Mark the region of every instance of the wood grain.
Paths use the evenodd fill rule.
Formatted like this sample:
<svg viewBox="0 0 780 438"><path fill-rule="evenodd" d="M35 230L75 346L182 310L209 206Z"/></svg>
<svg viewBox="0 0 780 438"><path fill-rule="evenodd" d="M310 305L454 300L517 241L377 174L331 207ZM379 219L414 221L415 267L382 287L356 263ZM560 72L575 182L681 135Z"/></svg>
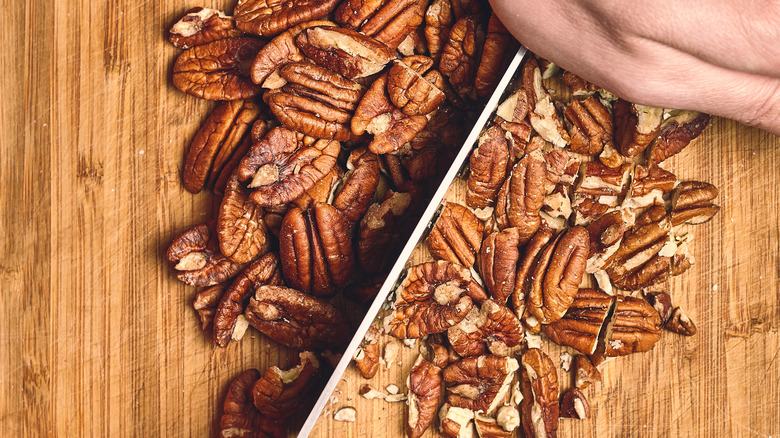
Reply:
<svg viewBox="0 0 780 438"><path fill-rule="evenodd" d="M212 104L182 95L170 85L170 69L177 50L164 40L164 31L185 11L193 6L224 7L223 2L144 1L48 2L32 0L24 2L4 2L0 22L0 97L4 106L0 116L0 280L4 286L0 315L0 428L8 436L210 436L228 383L242 369L288 363L293 358L255 333L225 350L216 349L199 328L191 303L196 291L177 282L163 256L173 234L212 215L214 200L207 194L193 196L182 189L180 175L185 147ZM563 423L560 436L780 436L780 189L780 138L727 121L716 120L698 143L670 162L681 177L711 181L721 188L721 213L711 222L696 229L696 266L672 284L679 302L699 324L699 334L691 339L666 335L653 352L613 361L605 368L605 383L592 394L597 406L594 420ZM352 373L333 407L359 403L359 423L345 424L323 418L316 436L400 436L403 404L356 401L356 388L363 382ZM373 383L395 383L405 389L403 366L381 371Z"/></svg>

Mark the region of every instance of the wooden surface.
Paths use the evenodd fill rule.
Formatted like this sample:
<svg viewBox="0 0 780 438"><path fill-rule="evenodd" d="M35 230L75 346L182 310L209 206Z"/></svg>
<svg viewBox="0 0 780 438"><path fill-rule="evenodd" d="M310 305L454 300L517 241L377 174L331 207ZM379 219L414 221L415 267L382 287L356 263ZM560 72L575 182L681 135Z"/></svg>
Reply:
<svg viewBox="0 0 780 438"><path fill-rule="evenodd" d="M212 200L208 194L190 195L179 184L184 148L212 105L181 94L170 85L170 69L177 50L164 41L164 32L185 10L196 5L224 7L223 2L142 1L82 2L4 1L0 23L0 99L4 104L0 116L0 276L3 287L0 321L0 428L6 436L210 436L228 382L242 369L284 363L289 358L255 333L225 350L215 349L200 330L191 302L196 291L177 282L163 256L173 234L212 215ZM719 216L695 230L695 267L672 283L677 300L698 324L699 334L692 339L666 334L652 352L615 360L606 366L604 385L589 392L597 407L594 420L562 423L560 436L780 436L780 161L780 138L717 119L698 142L669 164L682 178L709 180L721 188ZM358 424L320 421L317 437L400 436L403 406L375 400L360 408ZM401 367L396 366L375 376L375 385L395 383L405 390ZM359 380L352 375L333 407L351 404Z"/></svg>

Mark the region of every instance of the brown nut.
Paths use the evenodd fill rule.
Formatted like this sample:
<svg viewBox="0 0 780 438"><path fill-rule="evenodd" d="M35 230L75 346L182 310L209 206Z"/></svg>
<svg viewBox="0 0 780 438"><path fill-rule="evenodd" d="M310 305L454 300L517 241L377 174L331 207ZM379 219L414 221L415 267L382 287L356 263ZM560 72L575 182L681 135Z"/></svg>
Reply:
<svg viewBox="0 0 780 438"><path fill-rule="evenodd" d="M513 435L512 431L507 431L498 424L497 420L491 417L487 417L477 413L474 422L479 438L509 438Z"/></svg>
<svg viewBox="0 0 780 438"><path fill-rule="evenodd" d="M255 384L260 379L260 372L255 369L248 369L236 377L231 383L227 392L223 407L223 414L220 420L220 436L224 437L245 436L253 436L264 433L261 430L262 415L254 406L252 400L252 390Z"/></svg>
<svg viewBox="0 0 780 438"><path fill-rule="evenodd" d="M486 297L484 292L472 278L468 269L456 264L444 261L435 261L421 264L411 267L396 293L395 311L388 316L386 321L389 326L388 333L397 338L419 338L429 334L440 333L460 322L472 308L474 300L482 302Z"/></svg>
<svg viewBox="0 0 780 438"><path fill-rule="evenodd" d="M694 323L683 311L680 307L676 307L671 313L668 320L663 326L666 330L686 336L692 336L697 333L697 329Z"/></svg>
<svg viewBox="0 0 780 438"><path fill-rule="evenodd" d="M584 394L577 387L572 387L563 394L560 404L560 417L563 418L586 419L590 418L591 412L589 404Z"/></svg>
<svg viewBox="0 0 780 438"><path fill-rule="evenodd" d="M521 243L525 243L537 230L541 223L540 211L543 206L546 187L547 168L544 156L539 149L522 158L513 168L500 190L495 210L495 215L499 228L514 227L518 229Z"/></svg>
<svg viewBox="0 0 780 438"><path fill-rule="evenodd" d="M653 307L644 300L628 296L617 296L614 313L611 320L607 326L605 336L605 348L604 357L627 355L637 352L649 351L660 338L660 317Z"/></svg>
<svg viewBox="0 0 780 438"><path fill-rule="evenodd" d="M334 14L335 21L347 28L350 29L357 29L379 9L387 0L344 0L336 10Z"/></svg>
<svg viewBox="0 0 780 438"><path fill-rule="evenodd" d="M216 239L213 238L213 233L210 229L208 224L200 224L183 232L173 240L167 252L167 257L177 271L177 278L188 285L202 287L212 286L226 281L235 276L244 268L244 264L232 262L218 251Z"/></svg>
<svg viewBox="0 0 780 438"><path fill-rule="evenodd" d="M275 253L269 252L251 264L236 278L228 289L223 294L215 313L213 335L216 345L220 347L226 347L232 338L237 319L244 311L254 291L259 287L265 285L274 286L282 284L279 260Z"/></svg>
<svg viewBox="0 0 780 438"><path fill-rule="evenodd" d="M566 108L564 112L565 117L572 124L569 132L570 140L569 148L575 152L591 156L599 155L604 148L605 144L611 144L613 129L612 114L596 97L591 96L582 101L573 99Z"/></svg>
<svg viewBox="0 0 780 438"><path fill-rule="evenodd" d="M466 194L466 205L475 208L482 208L493 206L506 177L510 154L509 149L504 131L496 125L492 125L480 136L477 146L473 151L469 159L468 190Z"/></svg>
<svg viewBox="0 0 780 438"><path fill-rule="evenodd" d="M235 100L246 99L259 94L261 88L250 80L247 72L243 72L244 64L255 56L263 45L263 41L253 38L237 37L217 40L203 45L193 47L181 53L174 64L172 80L175 87L184 92L193 96L209 100Z"/></svg>
<svg viewBox="0 0 780 438"><path fill-rule="evenodd" d="M254 144L247 155L243 158L237 170L238 179L242 182L248 182L248 187L253 190L250 196L255 203L263 207L274 207L288 203L300 196L328 174L334 166L340 150L339 142L331 140L318 140L309 146L305 144L303 135L283 127L273 128L260 142Z"/></svg>
<svg viewBox="0 0 780 438"><path fill-rule="evenodd" d="M502 357L491 355L485 355L474 357L467 357L445 368L443 372L443 376L447 390L447 402L453 406L468 409L474 411L482 411L489 416L494 414L499 406L503 404L511 389L511 383L519 366L516 359L509 357Z"/></svg>
<svg viewBox="0 0 780 438"><path fill-rule="evenodd" d="M407 414L405 427L406 435L411 438L420 438L433 422L437 412L442 392L442 369L426 360L422 356L418 356L407 379L407 386L409 390L409 396L407 404Z"/></svg>
<svg viewBox="0 0 780 438"><path fill-rule="evenodd" d="M316 356L310 351L299 352L300 364L288 370L283 370L276 366L270 367L254 386L252 393L255 407L264 415L283 419L295 414L310 401L310 393L316 381L316 377L319 370L319 362Z"/></svg>
<svg viewBox="0 0 780 438"><path fill-rule="evenodd" d="M349 341L350 328L344 315L336 308L327 302L293 289L280 286L261 286L256 291L247 308L245 315L251 325L270 338L282 345L301 350L312 349L321 350L341 347Z"/></svg>
<svg viewBox="0 0 780 438"><path fill-rule="evenodd" d="M632 166L628 164L613 168L608 167L598 161L592 161L584 164L581 170L581 175L578 183L575 188L575 192L579 194L591 195L597 197L602 196L619 197L627 195L629 187L629 182ZM603 203L610 203L606 201Z"/></svg>
<svg viewBox="0 0 780 438"><path fill-rule="evenodd" d="M336 27L317 26L308 28L300 33L296 38L296 44L306 56L321 65L349 79L361 78L380 72L395 56L394 52L381 42L353 30Z"/></svg>
<svg viewBox="0 0 780 438"><path fill-rule="evenodd" d="M475 85L477 96L482 97L487 96L493 92L500 79L509 59L509 55L515 51L516 42L512 36L493 12L488 22L487 33L485 40L479 65L476 72L475 81Z"/></svg>
<svg viewBox="0 0 780 438"><path fill-rule="evenodd" d="M540 256L543 250L548 247L553 238L553 232L547 228L542 228L534 234L526 246L523 256L519 260L515 280L515 284L511 299L513 309L518 317L522 317L525 313L526 303L527 285L530 281L530 277L534 268L538 264Z"/></svg>
<svg viewBox="0 0 780 438"><path fill-rule="evenodd" d="M573 361L574 366L573 371L575 387L581 390L585 389L593 383L601 383L602 379L601 372L596 368L588 357L583 355L576 355Z"/></svg>
<svg viewBox="0 0 780 438"><path fill-rule="evenodd" d="M406 115L411 116L428 114L437 109L446 99L444 92L439 88L442 83L441 74L434 70L429 70L433 65L433 59L420 55L405 58L401 61L395 61L389 71L387 88L390 101ZM421 66L417 68L412 68L416 64Z"/></svg>
<svg viewBox="0 0 780 438"><path fill-rule="evenodd" d="M448 339L455 352L462 357L483 355L489 352L498 356L506 356L509 348L517 346L524 339L524 334L521 323L511 310L491 299L484 301L479 309L473 308L461 322L447 330Z"/></svg>
<svg viewBox="0 0 780 438"><path fill-rule="evenodd" d="M356 250L356 255L359 265L368 273L375 274L382 271L389 261L394 259L396 251L387 249L393 247L394 236L397 236L400 228L399 218L408 211L412 199L411 194L388 191L386 198L381 204L375 203L370 206L359 223Z"/></svg>
<svg viewBox="0 0 780 438"><path fill-rule="evenodd" d="M664 292L645 292L643 295L646 301L659 313L660 323L663 327L666 324L670 317L674 308L672 304L670 295Z"/></svg>
<svg viewBox="0 0 780 438"><path fill-rule="evenodd" d="M469 409L451 406L449 403L444 403L439 411L438 415L440 420L440 430L443 435L452 438L474 437L474 412Z"/></svg>
<svg viewBox="0 0 780 438"><path fill-rule="evenodd" d="M426 239L426 243L434 259L443 259L470 268L474 263L482 242L483 224L469 209L461 205L446 201L439 216Z"/></svg>
<svg viewBox="0 0 780 438"><path fill-rule="evenodd" d="M612 257L619 247L625 233L629 227L627 223L630 219L628 214L622 210L616 210L605 214L598 219L590 223L586 228L590 237L590 245L586 269L586 273L594 273L601 270L610 262Z"/></svg>
<svg viewBox="0 0 780 438"><path fill-rule="evenodd" d="M647 150L648 161L657 164L678 153L688 145L691 141L699 136L710 122L710 115L693 111L678 111L662 123L658 135Z"/></svg>
<svg viewBox="0 0 780 438"><path fill-rule="evenodd" d="M614 302L614 297L602 292L592 289L580 289L571 305L563 318L548 325L542 325L542 332L554 342L560 345L569 346L583 354L590 355L595 353L598 345L600 331L607 321L608 314L612 309Z"/></svg>
<svg viewBox="0 0 780 438"><path fill-rule="evenodd" d="M425 28L424 30L427 43L428 52L433 60L438 63L442 52L448 40L450 29L455 21L455 17L450 0L434 0L428 7L425 14Z"/></svg>
<svg viewBox="0 0 780 438"><path fill-rule="evenodd" d="M274 36L301 23L322 18L329 14L338 5L338 0L290 0L286 1L274 0L239 0L234 11L237 27L245 32L266 37Z"/></svg>
<svg viewBox="0 0 780 438"><path fill-rule="evenodd" d="M532 129L528 118L528 114L531 109L528 100L528 96L522 88L516 91L508 97L497 107L495 121L503 130L511 134L506 138L509 140L510 154L519 159L526 153L526 146L530 140Z"/></svg>
<svg viewBox="0 0 780 438"><path fill-rule="evenodd" d="M566 147L571 140L561 121L561 119L554 105L552 98L542 82L542 75L538 65L535 59L531 58L525 64L522 71L522 85L526 92L527 97L527 101L531 109L529 113L529 119L532 126L537 133L545 140L560 148Z"/></svg>
<svg viewBox="0 0 780 438"><path fill-rule="evenodd" d="M484 44L485 34L477 16L467 15L457 21L451 28L448 41L443 48L439 68L440 72L445 76L460 98L476 99L475 79L479 62L479 51Z"/></svg>
<svg viewBox="0 0 780 438"><path fill-rule="evenodd" d="M198 313L201 323L202 330L206 331L211 327L218 304L224 292L224 288L219 285L204 290L198 293L193 303L193 307Z"/></svg>
<svg viewBox="0 0 780 438"><path fill-rule="evenodd" d="M637 165L634 169L634 173L627 197L623 204L626 208L637 209L653 205L663 205L667 196L678 184L677 177L672 173L654 165L648 167Z"/></svg>
<svg viewBox="0 0 780 438"><path fill-rule="evenodd" d="M536 331L539 324L549 324L562 318L574 300L585 271L587 255L589 247L589 234L583 227L577 226L568 230L543 250L536 265L533 269L526 287L526 306L524 320L529 327Z"/></svg>
<svg viewBox="0 0 780 438"><path fill-rule="evenodd" d="M480 274L488 292L498 303L505 303L514 290L517 266L519 258L520 236L516 228L507 228L499 232L491 233L484 241L477 260Z"/></svg>
<svg viewBox="0 0 780 438"><path fill-rule="evenodd" d="M619 98L614 104L615 138L616 145L621 154L627 157L633 157L643 152L657 135L663 116L663 109L631 103Z"/></svg>
<svg viewBox="0 0 780 438"><path fill-rule="evenodd" d="M542 351L536 348L531 348L524 353L521 360L520 383L523 399L520 404L520 409L522 420L522 426L526 437L537 437L542 436L555 437L558 428L559 406L558 402L559 392L558 379L554 363Z"/></svg>
<svg viewBox="0 0 780 438"><path fill-rule="evenodd" d="M382 2L382 6L360 27L360 31L366 35L372 37L388 46L391 50L395 50L406 37L411 33L422 23L424 14L428 1L424 0L388 0Z"/></svg>
<svg viewBox="0 0 780 438"><path fill-rule="evenodd" d="M248 136L247 134L242 141L229 157L225 157L220 152L215 159L214 169L221 165L219 172L212 171L209 184L213 184L213 192L220 195L223 194L228 181L238 167L243 157L247 154L253 143L261 140L271 128L271 122L262 117L255 120Z"/></svg>
<svg viewBox="0 0 780 438"><path fill-rule="evenodd" d="M242 32L236 28L233 18L225 15L222 11L199 7L190 10L178 21L172 26L169 32L169 41L176 47L182 49L188 49L195 46L202 45L220 39L240 36Z"/></svg>
<svg viewBox="0 0 780 438"><path fill-rule="evenodd" d="M318 203L330 203L344 176L344 170L338 162L325 177L320 180L311 188L307 190L292 202L303 210L309 209Z"/></svg>
<svg viewBox="0 0 780 438"><path fill-rule="evenodd" d="M685 223L690 224L700 224L709 221L721 209L711 201L718 196L718 189L713 185L705 182L691 181L680 182L680 184L672 195L672 210L671 215L672 225L675 226Z"/></svg>
<svg viewBox="0 0 780 438"><path fill-rule="evenodd" d="M341 212L351 222L357 222L363 217L373 200L380 181L380 166L378 157L364 148L351 151L347 164L349 170L345 176L343 185L340 189L333 202L333 206Z"/></svg>
<svg viewBox="0 0 780 438"><path fill-rule="evenodd" d="M378 339L380 332L376 327L372 325L367 332L360 346L356 352L354 357L355 363L363 378L370 379L375 375L379 368L379 346Z"/></svg>
<svg viewBox="0 0 780 438"><path fill-rule="evenodd" d="M220 251L233 262L240 263L247 263L253 260L259 255L268 250L269 242L267 238L268 231L263 219L263 210L249 199L248 193L241 185L235 175L227 185L223 199L220 205L217 221L217 232L220 244Z"/></svg>

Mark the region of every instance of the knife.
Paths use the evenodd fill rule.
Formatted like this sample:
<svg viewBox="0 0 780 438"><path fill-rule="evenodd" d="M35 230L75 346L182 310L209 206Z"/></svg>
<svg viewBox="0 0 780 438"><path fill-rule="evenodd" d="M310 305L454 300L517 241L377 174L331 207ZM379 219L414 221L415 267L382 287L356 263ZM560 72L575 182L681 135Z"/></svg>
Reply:
<svg viewBox="0 0 780 438"><path fill-rule="evenodd" d="M432 223L440 204L451 184L459 173L473 146L476 142L484 126L497 106L500 99L517 69L527 53L525 48L520 47L512 59L508 67L475 123L464 143L416 226L350 342L347 347L298 434L298 438L305 438L309 436L334 390L345 371L390 292L394 290L400 281L400 277L408 260L417 244Z"/></svg>

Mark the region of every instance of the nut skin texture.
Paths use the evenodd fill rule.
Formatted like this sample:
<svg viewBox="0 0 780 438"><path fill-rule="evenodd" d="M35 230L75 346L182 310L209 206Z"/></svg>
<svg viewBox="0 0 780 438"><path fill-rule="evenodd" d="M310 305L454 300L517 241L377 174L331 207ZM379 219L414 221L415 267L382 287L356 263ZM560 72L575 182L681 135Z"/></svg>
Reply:
<svg viewBox="0 0 780 438"><path fill-rule="evenodd" d="M602 292L592 289L580 289L564 317L556 322L542 326L542 332L554 342L560 345L569 346L583 354L590 355L595 353L598 343L600 332L614 303L614 297Z"/></svg>
<svg viewBox="0 0 780 438"><path fill-rule="evenodd" d="M441 85L442 81L440 73L434 70L429 70L433 65L433 59L420 55L414 55L403 60L394 62L388 73L388 82L387 87L390 100L397 107L407 116L424 115L436 110L446 99L444 92L437 86L437 82ZM412 68L415 63L421 64L421 68Z"/></svg>
<svg viewBox="0 0 780 438"><path fill-rule="evenodd" d="M327 302L293 289L277 286L261 286L256 291L245 313L250 324L270 338L282 345L301 350L338 348L348 343L351 331L345 316L336 308Z"/></svg>
<svg viewBox="0 0 780 438"><path fill-rule="evenodd" d="M335 165L340 149L340 143L332 140L318 140L310 145L305 145L303 135L283 127L278 127L271 130L261 141L254 144L247 155L242 159L237 171L239 181L248 185L252 191L249 198L261 207L274 207L286 204L300 196L328 174Z"/></svg>
<svg viewBox="0 0 780 438"><path fill-rule="evenodd" d="M672 226L677 226L684 223L691 224L700 224L709 221L721 208L711 202L718 196L718 189L713 185L709 183L696 181L684 181L679 184L672 196L672 210L671 214Z"/></svg>
<svg viewBox="0 0 780 438"><path fill-rule="evenodd" d="M420 438L429 427L435 419L442 393L443 382L441 368L419 356L411 370L407 382L409 390L409 397L405 429L407 436L411 438Z"/></svg>
<svg viewBox="0 0 780 438"><path fill-rule="evenodd" d="M552 438L556 437L558 428L559 406L558 402L559 392L558 379L555 366L548 356L538 349L533 348L527 350L522 357L520 371L520 386L524 397L519 406L521 414L523 431L526 437L535 437L544 436ZM535 419L533 415L533 411L538 411L542 417Z"/></svg>
<svg viewBox="0 0 780 438"><path fill-rule="evenodd" d="M362 218L372 202L380 181L380 166L378 156L364 149L351 151L350 160L354 166L348 173L342 187L333 202L333 206L341 212L351 222L357 222Z"/></svg>
<svg viewBox="0 0 780 438"><path fill-rule="evenodd" d="M354 79L369 76L379 72L395 57L394 52L381 42L353 30L336 27L328 27L319 26L307 28L296 37L296 44L306 56L321 65L349 79Z"/></svg>
<svg viewBox="0 0 780 438"><path fill-rule="evenodd" d="M583 355L576 355L573 361L573 371L575 387L581 390L585 389L593 383L601 383L602 379L601 372L596 368L588 357Z"/></svg>
<svg viewBox="0 0 780 438"><path fill-rule="evenodd" d="M617 298L613 315L611 330L605 344L607 349L604 354L606 357L627 355L632 353L649 351L660 338L661 327L659 313L644 300L628 296Z"/></svg>
<svg viewBox="0 0 780 438"><path fill-rule="evenodd" d="M202 45L220 39L239 36L243 33L235 27L235 22L232 17L224 16L221 11L197 7L190 10L176 23L171 28L169 32L169 41L176 47L180 49L188 49L195 46Z"/></svg>
<svg viewBox="0 0 780 438"><path fill-rule="evenodd" d="M484 241L478 255L478 264L481 277L489 294L499 303L505 303L514 290L517 266L520 255L519 249L520 245L520 236L516 228L507 228L499 232L491 233Z"/></svg>
<svg viewBox="0 0 780 438"><path fill-rule="evenodd" d="M198 293L193 303L193 307L198 313L201 323L202 330L206 331L211 327L218 304L224 292L224 288L218 285L204 290Z"/></svg>
<svg viewBox="0 0 780 438"><path fill-rule="evenodd" d="M500 189L504 182L507 172L508 164L510 157L510 152L504 131L496 125L492 125L479 137L478 145L471 154L469 162L468 190L466 196L466 205L475 208L482 208L493 206Z"/></svg>
<svg viewBox="0 0 780 438"><path fill-rule="evenodd" d="M563 418L586 419L590 418L591 412L589 404L584 394L577 387L572 387L563 394L560 404L560 417ZM578 409L578 403L579 405L579 412Z"/></svg>
<svg viewBox="0 0 780 438"><path fill-rule="evenodd" d="M233 262L219 252L209 224L199 224L183 232L173 240L167 252L167 257L169 261L177 266L177 278L186 284L193 286L204 287L213 286L224 282L236 276L246 265ZM198 260L196 266L189 266L189 260L194 258Z"/></svg>
<svg viewBox="0 0 780 438"><path fill-rule="evenodd" d="M540 211L544 203L545 187L547 175L547 166L543 156L540 151L525 155L515 166L501 188L496 205L495 214L499 228L514 227L518 229L523 244L538 230L541 223Z"/></svg>
<svg viewBox="0 0 780 438"><path fill-rule="evenodd" d="M486 299L479 310L473 309L466 318L456 325L447 330L448 339L455 352L462 357L473 356L479 356L490 352L496 355L506 355L507 349L518 345L524 338L522 326L518 318L513 314L511 310L491 299Z"/></svg>
<svg viewBox="0 0 780 438"><path fill-rule="evenodd" d="M388 316L389 328L388 333L399 339L419 338L429 334L441 333L458 323L466 316L473 306L474 301L480 302L487 298L483 290L472 278L468 270L460 265L444 261L425 263L411 267L396 294L395 311Z"/></svg>
<svg viewBox="0 0 780 438"><path fill-rule="evenodd" d="M248 72L243 71L243 64L255 57L264 43L256 38L238 37L221 39L202 45L191 48L181 53L174 64L172 80L175 87L187 94L207 100L237 100L250 98L260 93L261 89L249 79Z"/></svg>
<svg viewBox="0 0 780 438"><path fill-rule="evenodd" d="M368 331L364 339L358 352L362 352L359 358L357 353L355 359L356 366L364 379L370 379L375 376L379 368L379 355L380 357L378 338L380 334L379 330L375 326L371 326Z"/></svg>
<svg viewBox="0 0 780 438"><path fill-rule="evenodd" d="M482 242L483 224L468 208L448 201L444 206L439 217L427 237L426 242L434 258L446 260L470 268L474 263Z"/></svg>
<svg viewBox="0 0 780 438"><path fill-rule="evenodd" d="M227 185L223 199L220 205L217 221L217 233L220 244L220 251L233 262L240 263L248 263L267 250L268 244L268 231L263 220L263 210L249 199L248 193L234 175Z"/></svg>
<svg viewBox="0 0 780 438"><path fill-rule="evenodd" d="M660 128L658 135L647 150L647 157L649 162L657 164L678 153L688 145L691 141L699 136L708 125L711 118L708 114L700 113L693 111L679 111L677 114L664 121Z"/></svg>
<svg viewBox="0 0 780 438"><path fill-rule="evenodd" d="M299 24L324 17L334 10L338 4L338 0L238 0L234 13L237 26L242 31L265 37L275 36L282 32Z"/></svg>
<svg viewBox="0 0 780 438"><path fill-rule="evenodd" d="M593 156L600 154L604 148L605 144L611 144L613 128L612 115L606 107L594 96L590 96L582 101L573 99L564 111L564 115L571 124L571 128L569 132L571 150L578 153Z"/></svg>
<svg viewBox="0 0 780 438"><path fill-rule="evenodd" d="M319 203L305 212L296 207L291 208L284 217L279 237L280 253L283 274L287 284L299 290L319 296L328 296L333 294L337 288L343 287L352 279L355 263L349 231L350 222L332 205Z"/></svg>
<svg viewBox="0 0 780 438"><path fill-rule="evenodd" d="M428 1L424 0L389 0L382 3L381 7L361 26L360 31L366 35L372 37L388 46L392 50L398 49L399 44L422 23L424 14Z"/></svg>
<svg viewBox="0 0 780 438"><path fill-rule="evenodd" d="M487 32L480 62L475 77L475 84L477 96L482 97L488 96L495 88L507 63L509 54L515 51L516 42L512 36L494 13L491 15L488 23Z"/></svg>
<svg viewBox="0 0 780 438"><path fill-rule="evenodd" d="M443 49L439 69L444 76L448 78L449 82L461 98L476 99L476 89L474 83L479 63L479 51L484 43L484 31L478 17L473 15L468 15L458 20L451 29L448 42Z"/></svg>
<svg viewBox="0 0 780 438"><path fill-rule="evenodd" d="M279 260L275 253L269 252L248 266L233 282L222 296L215 314L213 336L215 344L219 347L225 347L229 344L238 316L243 313L254 291L259 287L265 285L276 286L282 283Z"/></svg>
<svg viewBox="0 0 780 438"><path fill-rule="evenodd" d="M271 417L284 419L297 413L300 409L304 408L310 398L310 393L314 387L319 369L319 361L311 351L299 352L300 364L292 369L284 371L275 366L270 367L254 386L252 392L255 407L263 414ZM296 377L291 381L287 381L285 374L292 374Z"/></svg>
<svg viewBox="0 0 780 438"><path fill-rule="evenodd" d="M481 410L490 416L494 413L491 408L496 409L502 402L495 400L502 396L518 367L517 361L512 358L489 355L468 357L450 365L444 369L443 376L448 393L446 400L450 405L476 411ZM456 392L459 387L469 387L476 393L467 395Z"/></svg>

